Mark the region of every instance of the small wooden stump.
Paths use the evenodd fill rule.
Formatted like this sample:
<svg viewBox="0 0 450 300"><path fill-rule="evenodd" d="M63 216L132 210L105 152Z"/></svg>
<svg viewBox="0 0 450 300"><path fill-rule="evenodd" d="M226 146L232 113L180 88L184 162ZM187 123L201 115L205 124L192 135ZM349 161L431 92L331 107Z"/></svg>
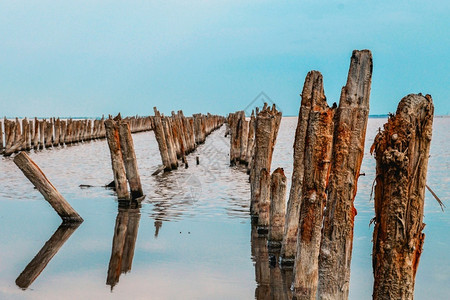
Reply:
<svg viewBox="0 0 450 300"><path fill-rule="evenodd" d="M31 159L24 151L15 156L13 161L50 204L62 219L65 222L82 222L83 220L64 198L49 181L41 170Z"/></svg>
<svg viewBox="0 0 450 300"><path fill-rule="evenodd" d="M271 185L270 189L271 193L270 202L270 221L268 239L268 243L269 247L274 248L280 248L284 233L284 229L286 208L285 197L286 199L286 177L282 168L278 168L272 173L271 180Z"/></svg>

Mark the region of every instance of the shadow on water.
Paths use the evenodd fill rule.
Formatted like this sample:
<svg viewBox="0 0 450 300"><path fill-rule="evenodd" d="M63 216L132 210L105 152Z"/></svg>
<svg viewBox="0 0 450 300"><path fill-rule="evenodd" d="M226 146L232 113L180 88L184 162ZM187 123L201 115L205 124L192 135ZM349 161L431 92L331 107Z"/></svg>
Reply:
<svg viewBox="0 0 450 300"><path fill-rule="evenodd" d="M111 256L108 269L106 284L111 286L111 291L119 281L120 275L131 271L132 264L138 231L141 214L140 213L140 203L137 201L125 202L119 202L118 214L117 214L112 246Z"/></svg>
<svg viewBox="0 0 450 300"><path fill-rule="evenodd" d="M32 260L25 268L15 281L17 286L25 290L30 286L45 268L47 265L73 233L79 227L81 223L71 223L73 224L63 222L51 237Z"/></svg>
<svg viewBox="0 0 450 300"><path fill-rule="evenodd" d="M278 264L279 258L279 249L268 249L267 244L267 235L258 234L256 226L253 224L251 232L251 242L252 260L254 261L255 269L255 277L257 285L255 292L255 299L260 300L278 299L282 300L292 299L292 292L290 289L293 277L293 273L292 269L288 269L280 268Z"/></svg>

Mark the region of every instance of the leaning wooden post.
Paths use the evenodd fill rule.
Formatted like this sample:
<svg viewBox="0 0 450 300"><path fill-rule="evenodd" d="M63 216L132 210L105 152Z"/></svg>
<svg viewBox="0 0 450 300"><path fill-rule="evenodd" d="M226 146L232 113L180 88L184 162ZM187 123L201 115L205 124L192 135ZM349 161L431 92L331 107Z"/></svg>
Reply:
<svg viewBox="0 0 450 300"><path fill-rule="evenodd" d="M301 96L301 100L293 148L294 149L293 158L293 170L291 182L291 186L289 196L284 234L280 256L282 265L293 265L297 250L298 222L299 218L304 172L304 157L306 136L311 108L315 106L317 102L323 102L325 97L323 85L323 78L321 73L317 71L310 71L306 76Z"/></svg>
<svg viewBox="0 0 450 300"><path fill-rule="evenodd" d="M334 122L333 122L335 107L328 107L323 91L319 89L314 91L315 105L311 107L306 135L304 161L304 171L301 202L298 226L298 232L293 286L296 299L306 299L315 300L317 291L318 281L318 264L323 216L323 212L326 201L326 189L329 175L333 136Z"/></svg>
<svg viewBox="0 0 450 300"><path fill-rule="evenodd" d="M143 192L140 177L138 170L137 163L131 131L128 123L122 122L119 125L119 129L120 143L122 154L123 160L125 165L126 175L130 186L131 194L132 198L135 199L143 196Z"/></svg>
<svg viewBox="0 0 450 300"><path fill-rule="evenodd" d="M127 176L126 178L125 168L122 156L119 134L119 129L116 121L109 119L105 121L106 135L108 144L110 151L113 172L114 176L114 181L117 195L120 200L127 200L131 198L128 191Z"/></svg>
<svg viewBox="0 0 450 300"><path fill-rule="evenodd" d="M375 209L375 226L373 236L373 251L372 255L374 279L373 299L413 299L415 278L424 241L425 235L422 231L425 226L423 222L424 212L424 203L427 169L431 139L434 108L431 95L411 94L401 99L395 116L390 117L384 126L384 130L376 136L371 152L375 152L376 166Z"/></svg>
<svg viewBox="0 0 450 300"><path fill-rule="evenodd" d="M277 248L281 247L281 243L283 238L284 232L284 228L286 208L285 197L286 199L286 177L282 168L278 168L271 174L270 201L270 219L268 239L268 245L272 248Z"/></svg>
<svg viewBox="0 0 450 300"><path fill-rule="evenodd" d="M13 161L50 204L53 208L63 220L65 222L82 222L83 220L64 198L56 189L50 182L45 175L41 170L31 159L25 152L21 152L15 156Z"/></svg>
<svg viewBox="0 0 450 300"><path fill-rule="evenodd" d="M352 54L347 83L342 89L339 106L336 112L336 120L334 133L330 175L327 192L328 196L324 218L319 261L319 278L318 297L324 299L347 299L349 290L351 257L352 251L354 218L357 212L353 205L357 190L357 181L359 177L361 164L364 153L364 143L369 111L369 101L372 73L372 56L369 50L356 51Z"/></svg>

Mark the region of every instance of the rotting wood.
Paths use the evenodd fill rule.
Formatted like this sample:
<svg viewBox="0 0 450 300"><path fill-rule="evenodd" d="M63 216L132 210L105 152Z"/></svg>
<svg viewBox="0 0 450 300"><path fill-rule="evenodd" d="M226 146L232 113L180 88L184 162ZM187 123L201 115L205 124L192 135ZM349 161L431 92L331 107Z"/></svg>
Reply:
<svg viewBox="0 0 450 300"><path fill-rule="evenodd" d="M268 238L268 245L272 248L280 248L284 233L284 229L286 208L286 177L282 168L278 168L271 174L270 199L270 220Z"/></svg>
<svg viewBox="0 0 450 300"><path fill-rule="evenodd" d="M259 189L260 189L259 194L259 200L256 204L256 211L258 211L258 233L263 234L267 234L269 226L270 218L270 198L271 194L270 185L271 187L270 180L271 180L269 171L265 167L260 171L259 182L260 180Z"/></svg>
<svg viewBox="0 0 450 300"><path fill-rule="evenodd" d="M109 119L105 121L106 135L108 144L110 151L112 167L114 177L115 189L119 200L123 200L130 199L130 195L128 191L127 177L126 176L124 161L123 161L119 135L119 127L116 121Z"/></svg>
<svg viewBox="0 0 450 300"><path fill-rule="evenodd" d="M25 152L21 152L15 156L13 161L50 204L53 208L63 220L65 222L82 222L83 220L80 215L76 212L64 198L56 189L50 182L45 175L41 170L31 159Z"/></svg>
<svg viewBox="0 0 450 300"><path fill-rule="evenodd" d="M154 131L155 137L157 141L162 162L165 168L165 171L169 171L172 169L171 162L170 162L168 149L165 136L164 131L163 125L161 121L161 117L159 111L154 106L155 119L154 117L155 123L155 127Z"/></svg>
<svg viewBox="0 0 450 300"><path fill-rule="evenodd" d="M322 299L348 299L350 275L350 266L352 254L354 219L357 212L354 206L354 200L357 190L357 182L364 153L364 143L369 111L369 101L372 73L372 55L369 50L353 51L346 85L342 89L339 106L336 112L333 145L329 183L327 190L327 200L323 226L319 260L319 276L318 297Z"/></svg>
<svg viewBox="0 0 450 300"><path fill-rule="evenodd" d="M270 170L273 152L276 141L278 129L281 118L281 112L278 112L274 107L273 111L268 108L266 103L264 109L256 115L255 138L255 149L252 161L252 169L250 173L251 193L250 213L254 216L258 216L259 212L260 190L260 181L259 177L262 169L266 169L270 174Z"/></svg>
<svg viewBox="0 0 450 300"><path fill-rule="evenodd" d="M138 169L137 164L133 141L129 125L127 122L120 122L119 125L119 133L121 149L126 172L126 176L129 183L131 193L131 197L134 199L143 196L143 192L139 173Z"/></svg>
<svg viewBox="0 0 450 300"><path fill-rule="evenodd" d="M290 192L287 207L287 212L281 252L281 263L286 266L293 265L297 250L298 223L299 219L302 191L304 172L304 156L307 131L310 113L311 109L315 107L316 103L324 102L325 97L323 85L323 78L321 73L317 71L309 71L305 79L303 89L301 95L301 100L293 148L293 169Z"/></svg>
<svg viewBox="0 0 450 300"><path fill-rule="evenodd" d="M399 103L396 114L390 117L384 126L384 130L378 133L371 148L371 153L375 153L376 165L375 208L375 226L373 236L373 251L372 256L374 279L373 299L414 299L414 291L415 277L423 247L425 235L422 231L425 226L423 222L425 192L428 160L431 140L434 108L431 95L411 94L403 98Z"/></svg>
<svg viewBox="0 0 450 300"><path fill-rule="evenodd" d="M314 89L313 96L316 100L310 110L305 142L304 159L304 171L298 227L293 287L296 299L314 300L316 297L318 282L318 263L324 207L326 203L326 189L329 175L333 136L335 106L330 108L327 104L323 91L323 85L320 85L319 89Z"/></svg>

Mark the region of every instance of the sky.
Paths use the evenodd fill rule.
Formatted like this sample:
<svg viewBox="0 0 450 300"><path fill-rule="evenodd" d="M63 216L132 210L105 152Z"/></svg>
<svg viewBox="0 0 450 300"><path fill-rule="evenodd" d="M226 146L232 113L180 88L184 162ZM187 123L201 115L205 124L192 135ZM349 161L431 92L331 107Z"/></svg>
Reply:
<svg viewBox="0 0 450 300"><path fill-rule="evenodd" d="M305 76L309 70L318 70L323 74L325 91L329 103L338 102L341 88L345 85L351 54L354 49L371 49L373 56L373 71L370 110L372 115L394 112L401 98L411 93L432 94L436 115L448 115L450 111L448 90L450 86L450 1L384 1L361 0L325 1L237 1L233 0L201 1L170 0L166 1L47 1L19 1L6 0L0 2L0 116L19 117L77 116L94 117L120 112L124 115L153 115L154 105L163 113L183 109L186 116L196 112L222 114L244 109L262 92L278 105L285 116L298 114L301 92ZM253 104L261 105L259 97Z"/></svg>

